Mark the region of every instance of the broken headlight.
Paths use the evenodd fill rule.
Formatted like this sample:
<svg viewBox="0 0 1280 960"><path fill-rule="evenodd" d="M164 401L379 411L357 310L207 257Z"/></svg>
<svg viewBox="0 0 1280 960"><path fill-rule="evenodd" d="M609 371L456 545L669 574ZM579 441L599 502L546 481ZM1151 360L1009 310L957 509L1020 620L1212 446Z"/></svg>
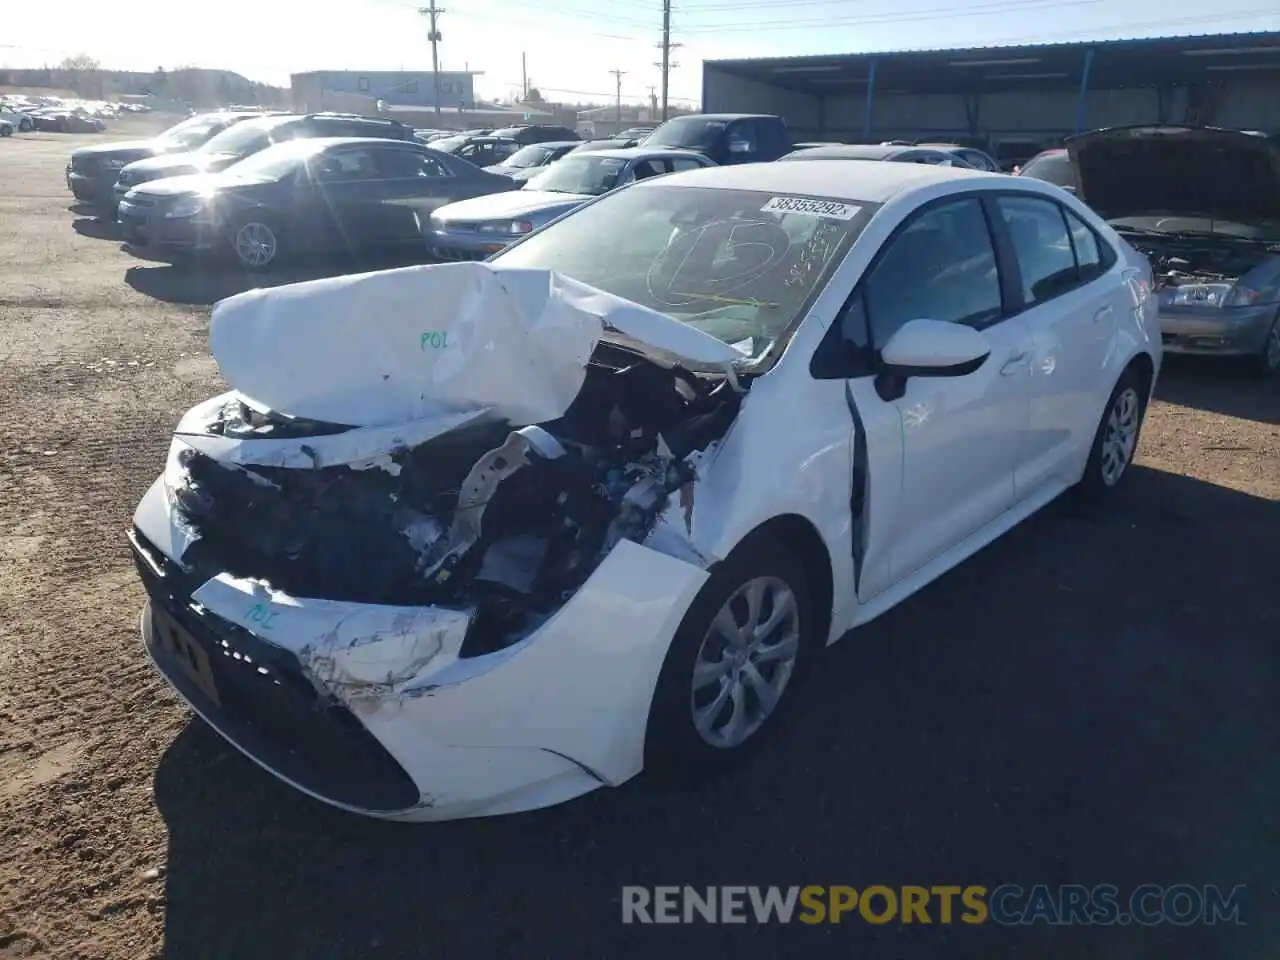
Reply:
<svg viewBox="0 0 1280 960"><path fill-rule="evenodd" d="M175 437L171 443L162 475L162 484L166 501L171 510L181 514L203 513L202 495L192 483L188 463L197 454L195 450Z"/></svg>
<svg viewBox="0 0 1280 960"><path fill-rule="evenodd" d="M1251 306L1261 301L1261 294L1256 290L1241 284L1221 283L1201 283L1199 284L1183 284L1166 291L1163 297L1168 305L1179 307L1199 306L1210 307L1232 307Z"/></svg>

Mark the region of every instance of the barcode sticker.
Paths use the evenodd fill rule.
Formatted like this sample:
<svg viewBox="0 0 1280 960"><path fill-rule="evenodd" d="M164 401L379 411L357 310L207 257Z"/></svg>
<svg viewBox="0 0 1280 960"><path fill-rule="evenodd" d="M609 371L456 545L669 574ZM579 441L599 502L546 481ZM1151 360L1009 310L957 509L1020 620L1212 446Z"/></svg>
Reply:
<svg viewBox="0 0 1280 960"><path fill-rule="evenodd" d="M761 212L797 213L832 219L849 220L856 216L861 207L836 201L818 200L796 197L773 197L761 208Z"/></svg>

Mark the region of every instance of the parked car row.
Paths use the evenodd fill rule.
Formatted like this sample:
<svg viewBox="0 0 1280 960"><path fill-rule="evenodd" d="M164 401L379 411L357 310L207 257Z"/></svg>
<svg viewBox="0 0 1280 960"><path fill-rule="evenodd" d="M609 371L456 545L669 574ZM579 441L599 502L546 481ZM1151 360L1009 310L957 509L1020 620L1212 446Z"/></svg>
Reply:
<svg viewBox="0 0 1280 960"><path fill-rule="evenodd" d="M232 253L243 267L257 271L304 252L343 250L364 255L385 247L417 245L435 259L485 260L596 198L640 180L711 166L771 161L817 163L829 161L905 163L991 172L998 166L994 158L966 144L790 144L782 118L757 115L685 116L664 124L635 146L617 147L569 138L548 140L557 128L527 127L440 138L425 144L409 127L378 116L223 113L193 117L151 141L83 148L71 155L67 183L77 197L102 203L120 218L126 241L152 255L177 259L217 250ZM1169 352L1246 356L1267 375L1280 367L1280 143L1248 132L1148 125L1102 130L1067 139L1067 147L1043 152L1015 171L1019 178L1041 180L1078 195L1150 260ZM1063 224L1023 217L1016 229L1052 234L1064 268L1080 240Z"/></svg>

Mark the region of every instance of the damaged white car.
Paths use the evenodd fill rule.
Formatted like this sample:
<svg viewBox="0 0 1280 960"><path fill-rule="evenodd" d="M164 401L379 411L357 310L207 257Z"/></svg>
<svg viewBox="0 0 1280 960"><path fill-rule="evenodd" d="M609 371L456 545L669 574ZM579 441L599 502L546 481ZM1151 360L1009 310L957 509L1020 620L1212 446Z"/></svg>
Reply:
<svg viewBox="0 0 1280 960"><path fill-rule="evenodd" d="M394 819L435 820L533 809L626 781L647 767L697 773L743 754L803 697L803 677L826 645L891 607L1073 485L1105 494L1126 475L1161 359L1149 267L1087 208L1049 185L969 171L834 160L710 169L647 181L604 196L524 239L490 262L418 267L253 291L219 303L211 320L211 349L232 391L195 407L179 423L164 471L137 508L131 539L148 596L142 634L157 667L195 711L244 753L298 789L347 810Z"/></svg>

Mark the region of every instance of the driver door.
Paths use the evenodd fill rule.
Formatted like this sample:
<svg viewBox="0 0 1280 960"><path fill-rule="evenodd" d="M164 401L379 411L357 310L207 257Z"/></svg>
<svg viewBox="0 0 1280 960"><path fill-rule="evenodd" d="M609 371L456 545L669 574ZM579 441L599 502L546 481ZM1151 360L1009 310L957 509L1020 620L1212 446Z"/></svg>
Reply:
<svg viewBox="0 0 1280 960"><path fill-rule="evenodd" d="M959 375L909 375L898 396L873 374L847 380L850 404L859 423L858 456L866 470L858 594L863 603L915 573L1012 507L1014 500L1014 473L1029 418L1031 333L1022 319L1006 315L995 249L981 202L974 197L944 201L916 213L889 239L847 305L841 320L847 338L862 339L861 348L875 355L904 323L919 318L970 325L982 332L991 350L978 369Z"/></svg>

